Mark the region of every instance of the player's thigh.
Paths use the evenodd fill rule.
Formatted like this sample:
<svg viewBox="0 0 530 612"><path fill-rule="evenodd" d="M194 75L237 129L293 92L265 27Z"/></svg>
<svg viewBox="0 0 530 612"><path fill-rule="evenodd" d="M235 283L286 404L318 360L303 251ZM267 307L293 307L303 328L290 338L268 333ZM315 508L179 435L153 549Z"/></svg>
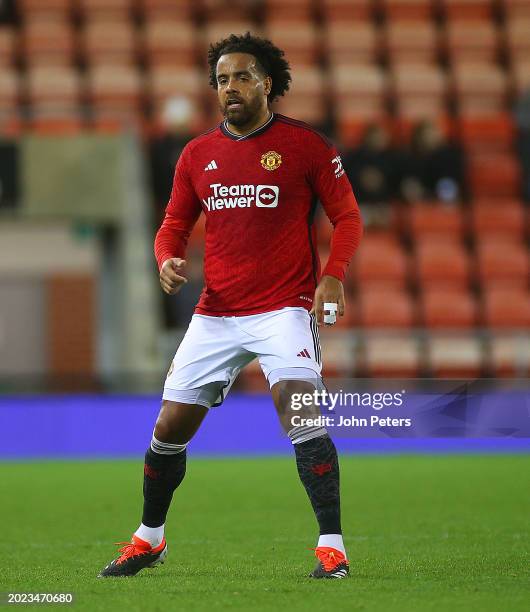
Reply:
<svg viewBox="0 0 530 612"><path fill-rule="evenodd" d="M155 438L161 442L176 444L185 444L189 442L198 430L208 411L208 407L198 404L189 404L167 400L163 400L161 409L158 416L155 426L154 433Z"/></svg>

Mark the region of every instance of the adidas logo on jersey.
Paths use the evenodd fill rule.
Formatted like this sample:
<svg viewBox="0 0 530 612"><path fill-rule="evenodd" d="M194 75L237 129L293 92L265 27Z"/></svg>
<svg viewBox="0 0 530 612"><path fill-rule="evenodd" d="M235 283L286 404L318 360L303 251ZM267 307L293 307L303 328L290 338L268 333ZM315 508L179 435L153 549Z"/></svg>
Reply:
<svg viewBox="0 0 530 612"><path fill-rule="evenodd" d="M305 348L296 355L299 357L311 358L311 357L307 349Z"/></svg>
<svg viewBox="0 0 530 612"><path fill-rule="evenodd" d="M278 206L279 196L279 187L272 185L235 185L227 186L219 183L209 185L214 193L207 198L203 198L202 201L208 211L221 210L227 208L246 208L250 207L254 204L257 208L274 208Z"/></svg>
<svg viewBox="0 0 530 612"><path fill-rule="evenodd" d="M216 160L212 160L206 167L205 165L204 171L206 171L218 169L218 167L215 161Z"/></svg>

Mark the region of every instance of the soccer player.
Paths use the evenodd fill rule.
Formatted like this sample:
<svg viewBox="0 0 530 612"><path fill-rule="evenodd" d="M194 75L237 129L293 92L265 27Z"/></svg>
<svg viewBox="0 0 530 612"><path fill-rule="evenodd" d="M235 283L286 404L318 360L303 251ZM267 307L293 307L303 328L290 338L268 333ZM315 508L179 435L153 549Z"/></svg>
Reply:
<svg viewBox="0 0 530 612"><path fill-rule="evenodd" d="M321 530L315 551L318 562L312 578L344 578L350 571L342 536L339 489L339 467L336 449L324 426L292 426L291 394L310 392L322 388L318 325L334 322L335 314L344 315L343 277L347 266L359 242L362 228L358 207L335 147L306 124L271 112L271 101L287 92L291 78L283 52L267 40L247 35L233 35L209 47L210 84L216 89L224 122L188 143L177 163L172 191L165 217L154 242L162 289L168 294L175 294L185 285L185 249L189 235L201 212L206 215L204 268L205 286L188 329L171 364L164 387L163 402L145 458L143 487L144 501L142 520L131 541L118 550L121 554L102 570L98 576L129 576L162 562L168 553L163 527L173 494L183 480L186 468L186 447L211 407L221 403L240 370L256 356L271 388L272 397L281 422L294 447L298 472ZM321 274L313 222L318 199L334 227L329 258Z"/></svg>

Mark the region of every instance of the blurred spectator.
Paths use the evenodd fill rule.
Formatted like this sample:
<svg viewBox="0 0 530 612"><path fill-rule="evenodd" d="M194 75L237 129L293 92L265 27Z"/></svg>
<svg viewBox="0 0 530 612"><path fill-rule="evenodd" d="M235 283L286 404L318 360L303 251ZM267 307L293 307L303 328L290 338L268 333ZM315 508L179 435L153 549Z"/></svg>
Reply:
<svg viewBox="0 0 530 612"><path fill-rule="evenodd" d="M157 224L161 223L171 191L173 178L177 161L184 147L193 136L191 125L193 117L193 111L191 103L187 98L181 97L168 99L163 109L161 118L163 133L152 140L150 151L151 173L152 188L157 212Z"/></svg>
<svg viewBox="0 0 530 612"><path fill-rule="evenodd" d="M19 195L19 184L18 175L19 161L18 148L15 142L8 140L2 140L0 136L0 209L13 208L17 203Z"/></svg>
<svg viewBox="0 0 530 612"><path fill-rule="evenodd" d="M463 153L460 147L447 141L437 126L430 121L422 121L415 128L412 136L410 150L405 157L402 171L401 192L404 199L408 202L427 200L437 200L452 202L459 200L463 193L464 179Z"/></svg>
<svg viewBox="0 0 530 612"><path fill-rule="evenodd" d="M0 0L0 24L14 24L16 20L15 0Z"/></svg>
<svg viewBox="0 0 530 612"><path fill-rule="evenodd" d="M530 90L527 90L520 98L517 102L515 110L515 118L518 131L517 140L517 146L522 167L523 181L523 197L526 202L530 202Z"/></svg>

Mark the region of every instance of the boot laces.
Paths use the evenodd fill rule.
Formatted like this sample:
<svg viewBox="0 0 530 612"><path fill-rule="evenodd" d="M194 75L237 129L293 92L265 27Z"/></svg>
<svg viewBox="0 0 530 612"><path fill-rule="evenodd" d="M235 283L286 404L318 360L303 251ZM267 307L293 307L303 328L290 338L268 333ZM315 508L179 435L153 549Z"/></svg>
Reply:
<svg viewBox="0 0 530 612"><path fill-rule="evenodd" d="M116 564L120 564L124 562L133 557L150 552L148 550L134 542L119 542L114 545L122 547L118 549L118 552L122 553L120 557L116 560Z"/></svg>

